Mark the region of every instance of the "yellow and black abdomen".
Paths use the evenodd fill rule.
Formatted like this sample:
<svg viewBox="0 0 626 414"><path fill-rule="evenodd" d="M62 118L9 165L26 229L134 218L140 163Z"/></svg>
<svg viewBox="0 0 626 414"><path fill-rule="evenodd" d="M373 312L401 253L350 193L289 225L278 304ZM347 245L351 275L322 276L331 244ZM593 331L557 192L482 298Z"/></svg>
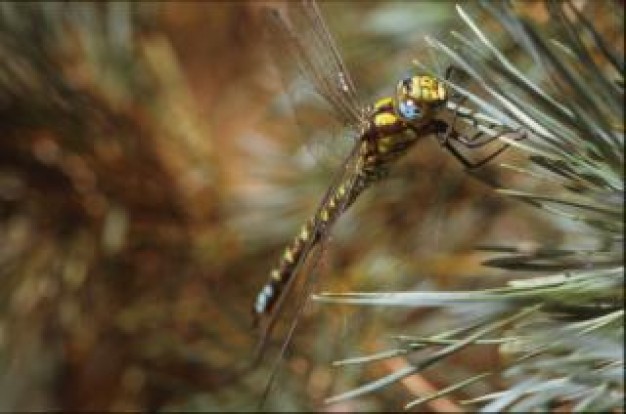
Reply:
<svg viewBox="0 0 626 414"><path fill-rule="evenodd" d="M258 318L271 312L286 288L310 252L331 227L342 212L351 205L366 186L365 176L359 171L354 171L354 173L332 190L320 205L317 212L302 228L299 234L285 250L279 261L278 265L270 272L270 279L258 294L254 307L254 311Z"/></svg>

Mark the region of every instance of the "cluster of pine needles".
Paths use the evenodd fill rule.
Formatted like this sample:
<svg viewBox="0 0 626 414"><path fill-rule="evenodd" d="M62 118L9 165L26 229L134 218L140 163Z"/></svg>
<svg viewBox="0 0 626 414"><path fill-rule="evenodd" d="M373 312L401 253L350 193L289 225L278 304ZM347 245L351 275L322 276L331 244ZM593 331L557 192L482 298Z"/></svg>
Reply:
<svg viewBox="0 0 626 414"><path fill-rule="evenodd" d="M457 325L429 336L396 335L393 347L374 354L337 361L336 365L367 364L403 357L405 363L388 375L329 399L333 403L360 396L417 374L470 347L497 346L504 366L484 371L406 403L406 409L417 408L498 374L503 380L500 391L487 393L461 402L486 412L566 409L575 412L604 412L623 409L623 326L624 320L623 285L624 105L623 6L598 1L581 10L571 2L542 2L540 17L528 18L508 2L485 2L477 9L456 8L467 29L443 41L427 39L431 48L447 57L471 78L472 88L463 83L445 82L476 109L461 120L478 129L484 120L510 131L527 134L522 141L505 134L499 139L524 156L522 162L501 163L497 167L511 174L502 182L489 182L498 193L537 208L537 213L565 231L566 237L557 244L525 239L477 247L492 256L482 264L502 271L503 286L469 291L324 294L315 298L321 302L376 306L458 310ZM416 61L420 69L430 69Z"/></svg>

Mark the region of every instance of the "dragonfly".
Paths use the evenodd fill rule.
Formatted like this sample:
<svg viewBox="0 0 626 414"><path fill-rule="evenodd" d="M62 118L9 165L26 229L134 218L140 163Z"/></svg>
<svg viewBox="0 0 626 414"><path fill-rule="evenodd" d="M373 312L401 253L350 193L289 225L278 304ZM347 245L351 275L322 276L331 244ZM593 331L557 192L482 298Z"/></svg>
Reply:
<svg viewBox="0 0 626 414"><path fill-rule="evenodd" d="M506 149L507 143L475 163L456 147L471 149L484 146L499 138L502 134L485 135L480 131L472 136L461 134L453 127L458 111L454 112L453 121L445 121L440 115L448 108L460 108L460 101L451 105L451 94L446 83L429 74L417 73L400 79L391 95L379 99L371 105L363 105L358 97L357 90L317 4L310 0L304 0L298 3L289 3L289 15L284 14L275 9L267 9L267 24L272 33L272 41L280 41L281 51L297 62L298 68L322 99L328 103L339 121L353 132L354 140L352 147L314 213L304 224L296 236L286 247L277 264L270 272L268 280L257 295L253 310L256 325L261 328L261 337L257 354L261 354L282 306L303 266L314 250L327 239L334 224L365 190L388 175L390 168L419 141L433 135L445 149L467 169L477 168L487 163ZM444 79L448 80L456 69L451 66L446 71Z"/></svg>

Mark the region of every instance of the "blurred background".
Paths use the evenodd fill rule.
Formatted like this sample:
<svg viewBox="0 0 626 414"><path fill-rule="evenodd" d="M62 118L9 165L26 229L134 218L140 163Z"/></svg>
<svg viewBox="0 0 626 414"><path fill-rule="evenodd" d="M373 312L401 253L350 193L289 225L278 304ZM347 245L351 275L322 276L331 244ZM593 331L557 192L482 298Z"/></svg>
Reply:
<svg viewBox="0 0 626 414"><path fill-rule="evenodd" d="M269 377L276 349L286 337L283 329L278 329L263 365L248 371L257 339L250 308L285 246L314 211L342 160L328 155L346 144L341 128L310 119L308 127L297 123L282 73L264 38L263 7L284 7L273 2L0 3L0 409L4 411L172 410L215 411L256 410ZM485 257L471 248L479 244L505 240L560 240L562 232L535 216L534 210L504 200L469 175L431 139L426 139L398 164L388 179L365 193L337 225L316 266L301 277L317 277L316 291L375 291L459 289L500 283L499 273L479 266ZM494 347L467 351L379 393L337 405L324 405L322 399L398 369L401 358L363 368L333 369L330 361L377 351L389 343L388 332L432 333L454 322L455 315L433 312L384 311L311 304L303 314L264 408L268 410L376 411L400 409L407 399L445 387L482 367L499 365ZM423 50L423 36L445 34L459 22L452 2L380 2L322 2L320 7L366 103L391 93L398 78L414 70L412 59L435 59ZM423 406L424 411L449 412L460 408L447 398ZM459 399L483 393L499 384L483 382L464 389ZM495 169L487 166L482 173L496 177Z"/></svg>

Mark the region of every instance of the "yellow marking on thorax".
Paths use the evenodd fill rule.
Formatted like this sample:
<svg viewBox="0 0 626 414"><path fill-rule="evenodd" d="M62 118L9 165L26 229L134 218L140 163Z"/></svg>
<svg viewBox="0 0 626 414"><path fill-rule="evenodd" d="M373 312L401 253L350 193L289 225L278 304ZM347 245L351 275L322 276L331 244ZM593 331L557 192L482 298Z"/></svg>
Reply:
<svg viewBox="0 0 626 414"><path fill-rule="evenodd" d="M373 120L375 125L380 127L381 126L387 126L392 125L398 122L398 117L390 113L385 112L374 115L374 120Z"/></svg>
<svg viewBox="0 0 626 414"><path fill-rule="evenodd" d="M393 99L390 97L385 97L387 98L382 98L377 101L374 105L374 109L376 110L380 110L382 108L388 107L392 107L393 105Z"/></svg>

